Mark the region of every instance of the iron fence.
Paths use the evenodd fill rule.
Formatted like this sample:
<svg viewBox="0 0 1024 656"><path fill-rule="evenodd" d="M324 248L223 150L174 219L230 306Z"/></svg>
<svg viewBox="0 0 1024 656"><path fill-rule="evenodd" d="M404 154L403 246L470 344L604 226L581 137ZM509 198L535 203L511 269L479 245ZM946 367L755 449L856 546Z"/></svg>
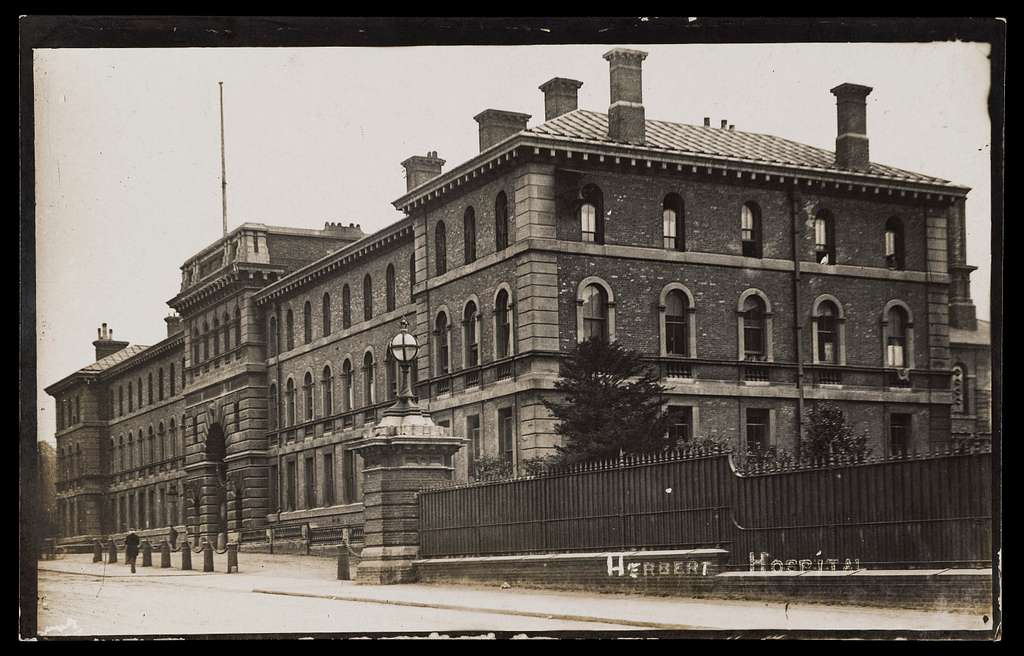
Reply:
<svg viewBox="0 0 1024 656"><path fill-rule="evenodd" d="M429 557L675 548L722 547L730 550L732 567L749 567L750 554L769 554L768 560L851 558L867 568L985 566L991 562L991 453L972 447L958 452L948 451L907 457L797 464L783 469L760 466L742 470L731 454L697 449L582 466L541 476L428 490L419 494L420 554Z"/></svg>

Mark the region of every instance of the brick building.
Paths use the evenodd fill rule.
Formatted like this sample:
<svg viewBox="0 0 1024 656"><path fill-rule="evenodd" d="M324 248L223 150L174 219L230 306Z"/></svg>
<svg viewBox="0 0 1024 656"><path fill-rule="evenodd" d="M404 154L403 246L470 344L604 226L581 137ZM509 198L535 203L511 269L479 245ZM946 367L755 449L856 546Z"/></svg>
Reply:
<svg viewBox="0 0 1024 656"><path fill-rule="evenodd" d="M811 404L836 401L854 427L868 429L876 453L920 449L949 441L985 397L981 348L955 360L978 385L967 406L954 405L952 339L973 317L964 234L966 187L869 161L865 86L835 86L838 126L835 153L769 135L647 119L642 102L641 70L645 52L610 50L610 102L607 114L577 108L578 81L556 77L543 84L544 122L529 128L529 115L491 109L478 113L480 154L446 171L436 151L404 160L408 191L393 203L406 217L368 236L354 226L301 230L246 223L186 261L166 340L148 348L115 341L105 325L95 343L97 361L47 388L58 404L59 509L63 536L80 536L176 526L204 536L304 521L354 527L362 522L360 459L347 448L397 395L397 372L384 347L406 317L422 347L413 371L416 394L437 422L470 439L452 461L457 479L470 477L476 456L498 456L514 463L549 452L558 437L541 401L552 392L561 356L587 335L601 334L643 352L662 375L679 440L715 436L742 448L792 447Z"/></svg>

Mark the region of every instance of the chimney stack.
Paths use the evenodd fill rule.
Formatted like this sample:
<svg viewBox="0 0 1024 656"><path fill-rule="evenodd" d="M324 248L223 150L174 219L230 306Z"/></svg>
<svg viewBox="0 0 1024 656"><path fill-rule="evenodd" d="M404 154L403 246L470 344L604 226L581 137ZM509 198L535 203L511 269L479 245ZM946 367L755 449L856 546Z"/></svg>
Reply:
<svg viewBox="0 0 1024 656"><path fill-rule="evenodd" d="M728 124L728 123L727 119L722 119L721 122L720 126L722 129L726 129Z"/></svg>
<svg viewBox="0 0 1024 656"><path fill-rule="evenodd" d="M584 84L580 81L565 78L555 77L539 86L540 90L544 93L545 109L545 121L549 121L578 108L578 89Z"/></svg>
<svg viewBox="0 0 1024 656"><path fill-rule="evenodd" d="M603 58L609 61L610 75L610 104L608 112L608 136L611 140L635 144L645 144L645 113L642 101L642 62L647 56L646 52L621 48L617 48L604 53Z"/></svg>
<svg viewBox="0 0 1024 656"><path fill-rule="evenodd" d="M531 115L488 108L473 118L479 123L479 140L480 152L484 152L494 145L525 129Z"/></svg>
<svg viewBox="0 0 1024 656"><path fill-rule="evenodd" d="M710 127L710 117L704 117L704 127Z"/></svg>
<svg viewBox="0 0 1024 656"><path fill-rule="evenodd" d="M122 341L114 341L112 329L108 330L107 323L103 323L101 327L97 329L98 338L94 343L96 360L98 361L127 347L130 342Z"/></svg>
<svg viewBox="0 0 1024 656"><path fill-rule="evenodd" d="M437 151L429 151L426 156L412 156L400 164L406 169L407 192L440 175L444 164L445 160L437 158Z"/></svg>
<svg viewBox="0 0 1024 656"><path fill-rule="evenodd" d="M181 317L172 313L164 319L167 325L167 338L183 331L183 326Z"/></svg>
<svg viewBox="0 0 1024 656"><path fill-rule="evenodd" d="M829 90L837 99L837 121L836 158L835 162L838 167L859 170L867 170L869 166L869 144L866 128L866 99L872 90L872 87L848 83L844 83Z"/></svg>

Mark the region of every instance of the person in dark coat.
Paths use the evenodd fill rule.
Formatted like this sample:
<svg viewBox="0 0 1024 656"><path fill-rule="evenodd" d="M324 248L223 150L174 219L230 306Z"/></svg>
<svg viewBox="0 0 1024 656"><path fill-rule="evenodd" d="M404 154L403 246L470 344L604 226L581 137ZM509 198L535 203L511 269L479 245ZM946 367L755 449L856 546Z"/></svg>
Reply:
<svg viewBox="0 0 1024 656"><path fill-rule="evenodd" d="M176 549L176 544L178 533L172 524L169 528L169 542L172 549Z"/></svg>
<svg viewBox="0 0 1024 656"><path fill-rule="evenodd" d="M125 539L126 549L125 553L126 563L130 564L132 573L136 573L136 559L138 555L140 539L134 532L130 532Z"/></svg>

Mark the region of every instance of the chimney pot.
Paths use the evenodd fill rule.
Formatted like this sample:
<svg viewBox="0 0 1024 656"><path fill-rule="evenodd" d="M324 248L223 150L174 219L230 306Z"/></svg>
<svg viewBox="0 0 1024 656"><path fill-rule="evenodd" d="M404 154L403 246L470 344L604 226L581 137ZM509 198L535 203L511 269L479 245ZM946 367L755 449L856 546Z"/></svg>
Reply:
<svg viewBox="0 0 1024 656"><path fill-rule="evenodd" d="M710 117L704 117L703 122L704 120L704 126L706 127L710 127Z"/></svg>
<svg viewBox="0 0 1024 656"><path fill-rule="evenodd" d="M407 191L410 191L441 174L445 160L436 157L436 151L431 152L429 150L427 156L412 156L400 164L405 168L407 185Z"/></svg>
<svg viewBox="0 0 1024 656"><path fill-rule="evenodd" d="M647 56L647 52L621 48L615 48L602 55L609 62L610 84L610 104L608 114L608 136L611 140L635 144L645 144L645 112L642 102L642 62Z"/></svg>
<svg viewBox="0 0 1024 656"><path fill-rule="evenodd" d="M867 170L870 164L869 155L869 142L866 130L866 99L873 89L863 85L844 83L833 88L829 91L836 96L837 110L837 124L836 157L835 162L838 167L859 170Z"/></svg>
<svg viewBox="0 0 1024 656"><path fill-rule="evenodd" d="M730 124L728 129L731 131L734 131L736 125Z"/></svg>
<svg viewBox="0 0 1024 656"><path fill-rule="evenodd" d="M549 121L578 108L578 89L584 84L580 81L566 78L555 77L537 87L544 93L545 109L545 121Z"/></svg>
<svg viewBox="0 0 1024 656"><path fill-rule="evenodd" d="M519 132L526 129L527 123L531 115L494 109L486 109L473 118L479 123L479 140L480 152L484 152L489 148Z"/></svg>

